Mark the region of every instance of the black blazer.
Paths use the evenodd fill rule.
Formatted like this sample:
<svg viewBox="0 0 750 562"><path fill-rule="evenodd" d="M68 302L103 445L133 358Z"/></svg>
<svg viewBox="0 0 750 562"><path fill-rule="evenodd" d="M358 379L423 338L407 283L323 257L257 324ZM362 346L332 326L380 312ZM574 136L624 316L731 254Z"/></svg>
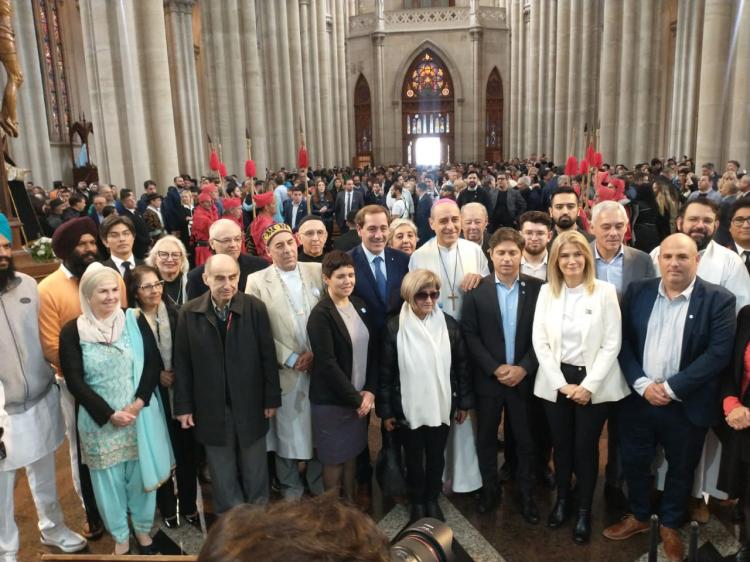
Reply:
<svg viewBox="0 0 750 562"><path fill-rule="evenodd" d="M80 338L77 326L77 317L67 323L62 329L59 336L60 346L60 365L63 370L68 388L75 398L77 403L85 408L98 425L104 426L115 411L103 398L91 389L85 381L85 376ZM141 315L138 319L138 324L143 339L144 349L144 363L143 372L134 398L141 398L147 406L159 380L161 360L154 336L145 318Z"/></svg>
<svg viewBox="0 0 750 562"><path fill-rule="evenodd" d="M697 276L690 300L682 340L680 371L669 378L669 386L679 399L686 415L692 423L700 427L711 427L721 419L721 408L719 397L719 382L723 371L730 361L736 328L735 296L723 287L705 281ZM631 283L621 303L622 315L622 346L618 359L627 382L632 387L636 380L645 376L643 368L643 358L649 319L652 311L661 279L655 278Z"/></svg>
<svg viewBox="0 0 750 562"><path fill-rule="evenodd" d="M750 304L742 308L738 316L738 323L731 363L723 373L721 384L721 401L728 397L735 397L739 398L743 406L750 407L750 392L746 391L743 397L741 390L745 371L744 358L745 352L750 340ZM750 429L738 431L731 429L723 422L732 438L728 441L737 449L733 454L726 454L730 451L723 451L722 460L723 467L725 456L731 457L735 455L741 456L743 462L750 463Z"/></svg>
<svg viewBox="0 0 750 562"><path fill-rule="evenodd" d="M346 226L345 197L346 191L342 190L337 195L335 202L334 210L336 223L337 223L342 231L346 230ZM364 206L364 196L358 191L353 189L350 210L351 211L357 211Z"/></svg>
<svg viewBox="0 0 750 562"><path fill-rule="evenodd" d="M133 253L136 258L141 259L145 258L151 244L151 240L148 227L141 215L132 212L123 207L119 214L127 217L131 219L135 228L135 238L133 248Z"/></svg>
<svg viewBox="0 0 750 562"><path fill-rule="evenodd" d="M167 300L163 300L166 307L172 340L172 365L174 370L175 352L175 342L178 317L178 309L172 303ZM160 393L165 414L168 421L167 425L171 435L173 430L170 421L172 417L171 406L169 398L168 387L162 385L160 379L157 387ZM158 353L159 366L160 372L164 369L163 361L160 353ZM158 350L158 343L157 334L154 333L154 338L157 343L157 352ZM166 299L166 294L164 298Z"/></svg>
<svg viewBox="0 0 750 562"><path fill-rule="evenodd" d="M341 251L348 252L362 243L356 229L351 229L346 232L336 237L333 241L333 248Z"/></svg>
<svg viewBox="0 0 750 562"><path fill-rule="evenodd" d="M388 318L383 335L380 349L379 364L378 391L375 402L377 415L383 419L395 418L399 420L405 419L402 406L401 397L400 375L398 363L397 337L400 320L398 311ZM468 365L467 351L461 329L457 321L448 314L444 314L451 347L451 370L450 374L452 397L451 414L457 409L466 410L473 408L474 402Z"/></svg>
<svg viewBox="0 0 750 562"><path fill-rule="evenodd" d="M264 269L270 265L265 259L255 256L244 254L240 254L238 261L240 268L240 274L238 286L238 292L244 293L248 275ZM187 275L186 291L187 299L191 300L203 295L209 290L203 281L202 276L205 269L205 263L189 271Z"/></svg>
<svg viewBox="0 0 750 562"><path fill-rule="evenodd" d="M188 301L180 309L174 348L176 380L174 391L174 415L194 414L196 439L205 445L226 446L226 423L234 423L240 446L247 447L267 433L270 421L264 417L264 409L281 407L281 391L274 342L266 306L260 299L239 292L230 303L231 321L227 322L224 338L220 332L221 327L212 305L211 295L207 292L199 298ZM227 420L224 409L231 400L233 419Z"/></svg>
<svg viewBox="0 0 750 562"><path fill-rule="evenodd" d="M428 193L424 193L416 202L416 208L414 221L417 227L418 241L418 246L420 247L434 236L434 233L429 223L429 219L431 215L431 210L434 202L432 197Z"/></svg>
<svg viewBox="0 0 750 562"><path fill-rule="evenodd" d="M351 377L353 366L353 347L347 328L330 297L324 297L312 310L308 319L307 330L314 359L310 381L310 403L343 406L359 408L362 401L361 396L351 383ZM358 314L370 332L368 349L366 382L362 390L376 394L377 367L376 362L377 338L369 328L370 314L364 302L353 295L350 300Z"/></svg>
<svg viewBox="0 0 750 562"><path fill-rule="evenodd" d="M292 227L292 219L293 203L291 199L289 199L284 202L282 212L284 221L288 226ZM303 198L297 209L295 226L292 231L296 232L302 219L307 215L307 201Z"/></svg>
<svg viewBox="0 0 750 562"><path fill-rule="evenodd" d="M512 388L502 385L493 373L502 364L507 364L504 334L495 281L494 272L482 280L478 287L465 295L462 309L461 324L473 367L475 393L484 396L500 396L504 390L518 392L523 396L530 396L533 390L533 382L538 363L532 344L532 330L536 303L543 282L527 275L520 275L514 354L514 364L522 367L527 371L527 375L516 387Z"/></svg>
<svg viewBox="0 0 750 562"><path fill-rule="evenodd" d="M401 283L404 277L408 272L409 262L409 256L403 252L390 248L384 248L384 258L387 283L386 288L387 297L385 301L380 297L375 278L361 243L348 253L353 257L356 278L356 282L353 294L363 300L371 313L372 327L378 335L385 324L387 315L399 310L403 301L400 294Z"/></svg>

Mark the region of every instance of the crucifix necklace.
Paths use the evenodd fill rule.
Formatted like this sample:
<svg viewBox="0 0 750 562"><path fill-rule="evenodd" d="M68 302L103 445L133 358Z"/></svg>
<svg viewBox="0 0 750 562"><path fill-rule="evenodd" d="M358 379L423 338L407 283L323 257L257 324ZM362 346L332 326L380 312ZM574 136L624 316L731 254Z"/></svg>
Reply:
<svg viewBox="0 0 750 562"><path fill-rule="evenodd" d="M443 271L445 272L446 282L450 290L450 295L447 297L451 302L452 311L456 312L456 302L459 297L456 291L456 280L458 267L460 263L463 270L458 243L456 245L456 262L453 269L453 277L452 282L447 270L447 268L440 250L440 246L438 244L438 253Z"/></svg>

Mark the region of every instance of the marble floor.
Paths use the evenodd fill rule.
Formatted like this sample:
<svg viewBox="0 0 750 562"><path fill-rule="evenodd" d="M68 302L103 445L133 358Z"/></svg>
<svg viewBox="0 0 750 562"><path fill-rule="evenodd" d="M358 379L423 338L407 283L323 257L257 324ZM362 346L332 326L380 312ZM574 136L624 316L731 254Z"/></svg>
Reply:
<svg viewBox="0 0 750 562"><path fill-rule="evenodd" d="M601 481L595 497L592 540L587 546L578 546L572 540L572 523L554 531L547 529L543 522L554 501L554 491L539 486L536 493L542 517L542 524L534 526L526 524L517 512L512 483L505 483L503 502L495 513L482 515L477 512L477 494L454 494L441 498L441 505L454 532L456 562L474 561L479 562L584 562L588 561L647 562L649 543L648 535L642 535L623 542L608 541L601 536L601 529L618 520L621 513L608 507L603 500ZM712 562L722 560L738 548L737 536L738 530L731 522L729 506L712 501L710 522L700 526L698 562ZM202 509L201 529L187 525L171 530L156 525L154 530L156 542L163 554L198 553L207 529L215 519L211 510L211 486L204 486L200 505ZM17 479L15 491L15 517L21 533L20 562L38 561L49 550L40 544L35 511L24 472ZM58 492L68 526L80 531L83 515L71 483L66 442L57 452L57 476ZM392 538L404 527L408 518L407 506L394 503L380 494L375 483L370 513L385 533ZM89 551L95 553L112 553L112 540L106 536L89 544ZM374 426L371 432L373 445L380 439ZM602 451L606 451L606 434L601 441ZM660 547L658 561L665 560ZM687 544L687 527L683 532Z"/></svg>

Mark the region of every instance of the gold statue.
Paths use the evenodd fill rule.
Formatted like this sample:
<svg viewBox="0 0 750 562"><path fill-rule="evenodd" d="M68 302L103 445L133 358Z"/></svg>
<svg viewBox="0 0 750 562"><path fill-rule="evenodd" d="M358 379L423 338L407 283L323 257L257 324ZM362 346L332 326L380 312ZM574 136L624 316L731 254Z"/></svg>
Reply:
<svg viewBox="0 0 750 562"><path fill-rule="evenodd" d="M12 27L12 14L13 10L11 0L0 0L0 60L5 68L7 75L7 81L2 100L2 106L0 110L0 127L8 136L18 137L18 125L16 107L17 90L23 81L23 76L17 56L15 40L15 34Z"/></svg>

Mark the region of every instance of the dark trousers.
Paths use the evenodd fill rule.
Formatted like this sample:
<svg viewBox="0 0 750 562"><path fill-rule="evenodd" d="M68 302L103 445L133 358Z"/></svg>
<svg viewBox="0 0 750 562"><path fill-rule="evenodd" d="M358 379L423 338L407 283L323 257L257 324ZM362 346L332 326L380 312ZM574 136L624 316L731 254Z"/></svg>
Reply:
<svg viewBox="0 0 750 562"><path fill-rule="evenodd" d="M660 501L659 514L662 524L667 527L678 528L682 525L690 496L694 471L700 459L707 429L693 425L686 415L682 404L674 401L665 406L653 406L638 394L632 394L622 401L620 435L624 476L627 483L631 511L639 521L647 521L652 513L650 499L652 481L650 468L656 453L657 443L663 446L668 467L663 494Z"/></svg>
<svg viewBox="0 0 750 562"><path fill-rule="evenodd" d="M369 443L369 438L368 443L361 453L356 457L355 468L355 478L357 485L371 486L373 470L371 462ZM367 426L369 429L370 419L369 412L366 417L367 421Z"/></svg>
<svg viewBox="0 0 750 562"><path fill-rule="evenodd" d="M438 427L431 427L423 426L416 429L405 429L403 433L407 474L407 483L409 490L410 501L414 504L419 504L437 499L442 488L442 476L445 464L445 450L449 433L449 426L444 424Z"/></svg>
<svg viewBox="0 0 750 562"><path fill-rule="evenodd" d="M530 397L521 395L516 388L503 388L500 396L476 396L476 406L478 422L476 443L479 465L484 488L497 489L498 460L497 441L498 428L504 405L506 414L506 453L510 448L508 426L509 424L513 437L512 444L517 462L516 477L522 493L526 494L531 492L533 478L534 456L534 447L530 429L529 402Z"/></svg>
<svg viewBox="0 0 750 562"><path fill-rule="evenodd" d="M598 473L598 445L600 436L609 411L609 403L579 405L558 392L556 403L547 401L544 405L550 428L554 450L554 460L558 498L568 498L572 474L576 475L579 509L590 509ZM579 385L585 376L585 368L562 364L561 369L567 383Z"/></svg>
<svg viewBox="0 0 750 562"><path fill-rule="evenodd" d="M539 476L544 476L549 467L549 463L552 453L552 446L548 421L544 409L544 400L532 394L528 400L528 420L534 448L534 461L532 473L536 472ZM516 475L518 471L517 448L512 427L513 421L506 404L503 410L504 438L505 443L504 456L505 461L512 470L512 474Z"/></svg>
<svg viewBox="0 0 750 562"><path fill-rule="evenodd" d="M93 531L96 527L101 527L103 523L99 512L94 493L88 466L83 463L80 444L80 433L76 430L76 441L75 446L77 446L79 475L81 489L81 493L86 513L86 518L89 525L89 529ZM77 402L75 407L76 417L76 428L77 426L79 405Z"/></svg>
<svg viewBox="0 0 750 562"><path fill-rule="evenodd" d="M196 500L197 494L197 445L194 435L194 428L182 429L178 421L169 419L167 424L175 457L175 478L177 486L177 495L172 478L164 483L157 491L157 505L163 518L169 518L177 515L177 501L179 497L179 512L183 515L191 515L197 512Z"/></svg>
<svg viewBox="0 0 750 562"><path fill-rule="evenodd" d="M623 480L621 447L620 442L620 402L615 402L610 405L610 410L607 421L608 433L607 463L605 470L605 478L606 484L620 488L622 487Z"/></svg>

